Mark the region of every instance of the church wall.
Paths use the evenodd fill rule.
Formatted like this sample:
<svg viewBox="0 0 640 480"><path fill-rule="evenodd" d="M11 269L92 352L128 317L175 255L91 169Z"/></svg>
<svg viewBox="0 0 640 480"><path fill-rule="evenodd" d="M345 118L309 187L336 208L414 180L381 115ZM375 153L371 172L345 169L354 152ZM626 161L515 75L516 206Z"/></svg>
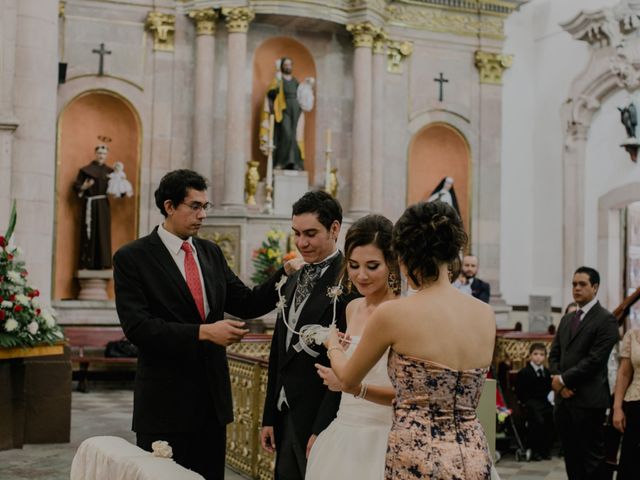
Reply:
<svg viewBox="0 0 640 480"><path fill-rule="evenodd" d="M563 306L562 290L570 280L562 277L563 250L562 242L563 208L563 167L562 161L564 129L560 115L561 108L567 99L571 83L586 67L589 52L587 44L573 40L568 33L563 31L559 24L572 18L582 9L591 10L617 4L617 0L578 0L563 2L548 0L538 0L525 5L507 20L505 26L507 38L503 51L515 54L513 68L505 73L503 109L504 115L502 143L504 164L506 169L503 182L502 251L502 275L506 302L513 304L527 304L529 294L551 295L553 306ZM530 116L520 112L527 92L533 92L534 105ZM529 276L520 271L518 259L523 257L525 266L531 264ZM526 186L527 180L520 172L519 165L531 172L531 187ZM532 195L523 195L517 184L530 191ZM530 62L529 68L524 70L519 66L520 62ZM527 137L532 139L529 146L526 141ZM528 224L524 232L520 227ZM529 169L523 166L529 162Z"/></svg>

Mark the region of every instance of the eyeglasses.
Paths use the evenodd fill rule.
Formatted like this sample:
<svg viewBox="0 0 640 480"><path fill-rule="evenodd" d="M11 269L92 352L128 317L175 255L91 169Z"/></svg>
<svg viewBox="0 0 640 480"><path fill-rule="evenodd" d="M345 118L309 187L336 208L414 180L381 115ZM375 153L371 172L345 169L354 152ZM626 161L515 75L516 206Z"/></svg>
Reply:
<svg viewBox="0 0 640 480"><path fill-rule="evenodd" d="M209 202L202 204L198 202L192 202L194 203L184 204L185 205L193 211L191 212L197 213L201 211L202 210L206 212L204 213L210 213L213 209L213 204Z"/></svg>

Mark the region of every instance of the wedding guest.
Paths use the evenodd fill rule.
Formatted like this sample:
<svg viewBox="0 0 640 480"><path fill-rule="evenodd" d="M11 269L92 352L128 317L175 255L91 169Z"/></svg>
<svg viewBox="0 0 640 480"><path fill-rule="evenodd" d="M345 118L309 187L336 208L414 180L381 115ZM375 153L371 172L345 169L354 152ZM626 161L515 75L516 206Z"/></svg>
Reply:
<svg viewBox="0 0 640 480"><path fill-rule="evenodd" d="M333 329L327 342L332 369L347 391L356 388L389 348L388 370L395 392L393 423L389 436L385 467L385 480L398 480L422 478L449 480L458 477L469 480L490 478L492 463L483 430L476 416L476 409L492 357L496 330L493 310L486 304L457 290L450 282L450 266L455 264L467 240L460 218L452 207L441 201L411 205L396 223L393 232L392 246L398 257L400 268L411 287L417 291L414 295L383 303L377 307L368 320L358 346L349 358L341 344L337 331Z"/></svg>
<svg viewBox="0 0 640 480"><path fill-rule="evenodd" d="M614 393L613 420L614 427L623 434L621 451L617 477L618 480L629 480L637 478L640 472L640 329L629 329L623 338L620 348L620 361Z"/></svg>

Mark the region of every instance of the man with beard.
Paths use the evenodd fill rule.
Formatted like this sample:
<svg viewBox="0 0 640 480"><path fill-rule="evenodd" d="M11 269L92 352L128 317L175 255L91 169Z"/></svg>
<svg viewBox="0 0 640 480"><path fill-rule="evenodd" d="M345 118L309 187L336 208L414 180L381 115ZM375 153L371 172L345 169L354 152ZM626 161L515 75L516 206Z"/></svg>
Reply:
<svg viewBox="0 0 640 480"><path fill-rule="evenodd" d="M466 255L462 261L462 270L460 276L453 284L460 290L470 294L474 297L486 303L489 303L490 295L490 284L476 277L478 270L478 260L476 256L472 255Z"/></svg>

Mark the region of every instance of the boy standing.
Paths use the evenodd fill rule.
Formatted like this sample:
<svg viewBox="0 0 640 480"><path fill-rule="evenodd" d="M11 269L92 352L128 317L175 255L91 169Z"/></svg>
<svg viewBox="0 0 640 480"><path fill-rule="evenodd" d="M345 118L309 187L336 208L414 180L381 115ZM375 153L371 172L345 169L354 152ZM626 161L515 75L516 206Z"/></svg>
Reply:
<svg viewBox="0 0 640 480"><path fill-rule="evenodd" d="M545 346L541 343L533 343L530 348L529 363L518 372L516 388L516 393L519 400L526 408L526 419L528 426L528 444L532 451L532 460L550 459L550 452L553 429L553 408L547 397L551 389L551 378L550 371L543 365L547 354Z"/></svg>

